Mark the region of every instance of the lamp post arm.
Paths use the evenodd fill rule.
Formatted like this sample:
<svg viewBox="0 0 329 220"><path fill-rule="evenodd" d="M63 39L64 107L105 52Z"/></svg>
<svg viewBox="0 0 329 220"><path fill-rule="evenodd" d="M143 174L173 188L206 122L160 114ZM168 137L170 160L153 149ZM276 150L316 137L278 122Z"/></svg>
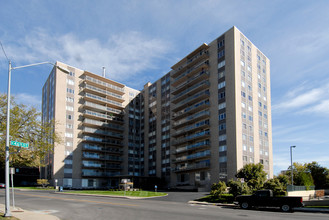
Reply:
<svg viewBox="0 0 329 220"><path fill-rule="evenodd" d="M14 69L18 69L27 67L39 65L44 64L49 64L55 66L56 66L56 65L50 62L43 62L39 63L32 64L21 66L15 67L11 67L12 71Z"/></svg>

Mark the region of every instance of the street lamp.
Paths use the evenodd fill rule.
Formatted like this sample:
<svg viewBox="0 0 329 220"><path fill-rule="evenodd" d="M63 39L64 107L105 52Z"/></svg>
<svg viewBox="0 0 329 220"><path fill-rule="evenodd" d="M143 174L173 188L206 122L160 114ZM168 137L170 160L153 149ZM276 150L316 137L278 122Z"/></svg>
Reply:
<svg viewBox="0 0 329 220"><path fill-rule="evenodd" d="M54 66L58 68L64 72L69 73L69 71L64 68L60 67L55 64L49 62L45 62L32 64L21 66L16 67L12 67L11 62L9 59L8 76L8 81L7 102L7 115L6 134L6 138L5 159L5 213L4 217L8 217L12 216L11 212L10 211L10 204L9 183L9 147L10 127L10 104L11 76L11 70L23 68L33 66L45 64L49 64Z"/></svg>
<svg viewBox="0 0 329 220"><path fill-rule="evenodd" d="M292 148L295 148L297 146L290 146L290 150L291 162L291 184L293 187L293 167L292 152Z"/></svg>

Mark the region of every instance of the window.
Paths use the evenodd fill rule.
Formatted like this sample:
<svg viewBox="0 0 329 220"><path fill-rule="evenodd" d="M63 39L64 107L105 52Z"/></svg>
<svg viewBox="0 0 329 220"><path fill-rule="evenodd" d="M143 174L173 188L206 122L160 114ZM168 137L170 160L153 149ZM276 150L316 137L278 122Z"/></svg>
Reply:
<svg viewBox="0 0 329 220"><path fill-rule="evenodd" d="M242 87L245 87L245 82L243 80L241 83Z"/></svg>
<svg viewBox="0 0 329 220"><path fill-rule="evenodd" d="M73 129L73 124L66 124L66 128L71 129Z"/></svg>
<svg viewBox="0 0 329 220"><path fill-rule="evenodd" d="M246 119L244 118L246 118L246 113L242 112L242 118Z"/></svg>
<svg viewBox="0 0 329 220"><path fill-rule="evenodd" d="M67 87L67 92L73 94L74 94L74 89L68 88Z"/></svg>
<svg viewBox="0 0 329 220"><path fill-rule="evenodd" d="M72 115L68 114L70 115L67 115L67 119L72 120L72 118L73 120Z"/></svg>
<svg viewBox="0 0 329 220"><path fill-rule="evenodd" d="M245 62L241 60L241 66L245 66Z"/></svg>
<svg viewBox="0 0 329 220"><path fill-rule="evenodd" d="M222 104L221 102L218 106L219 111L220 110L226 108L226 104L224 101Z"/></svg>
<svg viewBox="0 0 329 220"><path fill-rule="evenodd" d="M247 156L243 156L243 161L247 162Z"/></svg>
<svg viewBox="0 0 329 220"><path fill-rule="evenodd" d="M246 135L244 133L242 136L243 141L244 140L246 140Z"/></svg>
<svg viewBox="0 0 329 220"><path fill-rule="evenodd" d="M249 120L252 121L253 121L253 117L251 116L249 116Z"/></svg>
<svg viewBox="0 0 329 220"><path fill-rule="evenodd" d="M243 145L243 151L247 151L247 146L245 145Z"/></svg>
<svg viewBox="0 0 329 220"><path fill-rule="evenodd" d="M222 131L220 130L225 130L226 128L226 123L223 123L219 125L219 130Z"/></svg>
<svg viewBox="0 0 329 220"><path fill-rule="evenodd" d="M218 89L224 88L225 86L225 81L222 82L218 84Z"/></svg>
<svg viewBox="0 0 329 220"><path fill-rule="evenodd" d="M225 76L225 71L222 71L218 73L218 77L219 79Z"/></svg>
<svg viewBox="0 0 329 220"><path fill-rule="evenodd" d="M73 111L73 107L71 106L66 106L66 110L71 111Z"/></svg>
<svg viewBox="0 0 329 220"><path fill-rule="evenodd" d="M75 76L75 73L73 72L69 72L70 77L71 76Z"/></svg>
<svg viewBox="0 0 329 220"><path fill-rule="evenodd" d="M74 81L70 79L68 79L66 80L68 85L74 85Z"/></svg>
<svg viewBox="0 0 329 220"><path fill-rule="evenodd" d="M249 150L252 154L254 151L254 147L252 145L249 149Z"/></svg>
<svg viewBox="0 0 329 220"><path fill-rule="evenodd" d="M219 162L227 162L227 157L225 156L220 156L219 158Z"/></svg>
<svg viewBox="0 0 329 220"><path fill-rule="evenodd" d="M73 142L66 142L66 146L73 146Z"/></svg>
<svg viewBox="0 0 329 220"><path fill-rule="evenodd" d="M218 64L218 69L220 69L220 68L225 66L225 60L224 60L219 63Z"/></svg>
<svg viewBox="0 0 329 220"><path fill-rule="evenodd" d="M251 102L252 100L252 96L248 96L248 98Z"/></svg>
<svg viewBox="0 0 329 220"><path fill-rule="evenodd" d="M74 162L70 159L65 159L64 162L66 164L72 164Z"/></svg>
<svg viewBox="0 0 329 220"><path fill-rule="evenodd" d="M226 113L223 113L219 114L219 120L222 120L226 118Z"/></svg>
<svg viewBox="0 0 329 220"><path fill-rule="evenodd" d="M243 101L241 104L242 108L245 108L246 106L246 105Z"/></svg>
<svg viewBox="0 0 329 220"><path fill-rule="evenodd" d="M246 97L246 96L245 92L241 91L241 95L242 97Z"/></svg>
<svg viewBox="0 0 329 220"><path fill-rule="evenodd" d="M248 110L251 112L253 111L252 106L248 106Z"/></svg>
<svg viewBox="0 0 329 220"><path fill-rule="evenodd" d="M64 173L67 173L72 174L72 169L66 168L64 168Z"/></svg>
<svg viewBox="0 0 329 220"><path fill-rule="evenodd" d="M66 132L65 135L65 137L69 137L72 138L73 137L73 133L70 133Z"/></svg>
<svg viewBox="0 0 329 220"><path fill-rule="evenodd" d="M66 97L66 101L69 102L74 102L74 98L72 97Z"/></svg>
<svg viewBox="0 0 329 220"><path fill-rule="evenodd" d="M241 75L244 77L245 77L245 73L242 69L241 71Z"/></svg>
<svg viewBox="0 0 329 220"><path fill-rule="evenodd" d="M219 136L219 141L225 141L226 139L226 134L222 135Z"/></svg>
<svg viewBox="0 0 329 220"><path fill-rule="evenodd" d="M223 152L227 150L227 146L225 145L221 145L223 146L219 146L219 152Z"/></svg>
<svg viewBox="0 0 329 220"><path fill-rule="evenodd" d="M221 50L218 54L218 58L220 58L224 56L225 54L225 50Z"/></svg>

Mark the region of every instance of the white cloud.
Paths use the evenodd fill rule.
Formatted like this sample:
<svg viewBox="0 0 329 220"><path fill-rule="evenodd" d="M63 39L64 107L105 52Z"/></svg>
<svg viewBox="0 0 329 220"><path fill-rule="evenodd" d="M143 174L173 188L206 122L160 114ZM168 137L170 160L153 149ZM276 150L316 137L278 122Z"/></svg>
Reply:
<svg viewBox="0 0 329 220"><path fill-rule="evenodd" d="M18 93L13 95L15 98L15 102L19 104L22 104L35 107L35 108L40 109L41 105L41 97L32 95L25 93Z"/></svg>
<svg viewBox="0 0 329 220"><path fill-rule="evenodd" d="M168 42L160 39L151 39L138 32L131 31L119 34L113 35L106 42L102 42L97 39L87 39L81 40L75 34L70 33L60 36L54 36L41 29L35 29L23 39L18 40L19 45L11 45L8 49L8 54L14 54L14 60L17 62L37 62L45 60L55 61L56 60L66 63L70 65L96 73L102 73L102 66L105 66L110 75L111 79L117 80L121 81L130 78L143 71L157 69L160 62L166 59L165 56L169 51L172 48Z"/></svg>
<svg viewBox="0 0 329 220"><path fill-rule="evenodd" d="M283 112L292 111L296 112L300 114L309 113L315 113L329 115L329 92L328 94L329 87L329 83L321 85L317 87L314 84L312 89L304 83L303 84L294 89L290 90L278 104L274 104L272 107L273 112L278 112L276 113Z"/></svg>

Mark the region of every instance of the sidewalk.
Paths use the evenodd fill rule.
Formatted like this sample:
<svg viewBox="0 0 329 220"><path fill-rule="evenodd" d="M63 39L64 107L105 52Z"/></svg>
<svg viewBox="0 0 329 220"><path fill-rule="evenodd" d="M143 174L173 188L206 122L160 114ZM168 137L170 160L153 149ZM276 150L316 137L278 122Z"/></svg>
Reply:
<svg viewBox="0 0 329 220"><path fill-rule="evenodd" d="M59 218L55 216L44 213L24 210L18 207L15 207L15 210L12 206L10 209L12 216L13 216L21 220L59 220ZM4 204L0 204L0 211L3 213L5 213L5 206Z"/></svg>

